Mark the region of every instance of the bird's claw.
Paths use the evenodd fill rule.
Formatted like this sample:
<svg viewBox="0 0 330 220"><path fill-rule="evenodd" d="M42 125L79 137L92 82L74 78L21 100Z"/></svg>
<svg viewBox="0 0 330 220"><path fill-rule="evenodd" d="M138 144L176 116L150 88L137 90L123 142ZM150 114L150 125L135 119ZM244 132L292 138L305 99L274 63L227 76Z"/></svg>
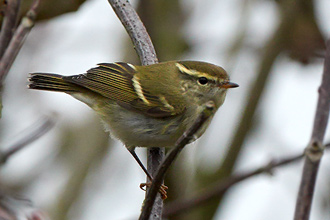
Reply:
<svg viewBox="0 0 330 220"><path fill-rule="evenodd" d="M167 197L167 193L166 190L169 188L163 184L162 184L159 189L159 193L161 194L161 197L164 201ZM147 188L151 186L152 182L147 182L149 183L142 183L140 184L140 188L144 191L146 191Z"/></svg>

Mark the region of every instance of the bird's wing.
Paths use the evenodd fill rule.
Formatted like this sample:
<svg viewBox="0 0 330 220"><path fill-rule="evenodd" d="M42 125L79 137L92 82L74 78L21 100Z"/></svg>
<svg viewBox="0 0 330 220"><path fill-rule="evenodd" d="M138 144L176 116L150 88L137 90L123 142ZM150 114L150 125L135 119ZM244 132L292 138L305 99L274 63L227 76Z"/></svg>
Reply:
<svg viewBox="0 0 330 220"><path fill-rule="evenodd" d="M143 88L139 82L136 69L134 65L126 63L119 62L117 63L104 63L98 64L98 67L88 70L86 74L81 74L62 78L67 81L83 87L92 91L102 96L110 99L116 102L123 107L129 109L143 113L153 117L159 118L173 116L181 113L184 109L180 108L176 108L170 105L161 97L152 94L148 91L143 89Z"/></svg>

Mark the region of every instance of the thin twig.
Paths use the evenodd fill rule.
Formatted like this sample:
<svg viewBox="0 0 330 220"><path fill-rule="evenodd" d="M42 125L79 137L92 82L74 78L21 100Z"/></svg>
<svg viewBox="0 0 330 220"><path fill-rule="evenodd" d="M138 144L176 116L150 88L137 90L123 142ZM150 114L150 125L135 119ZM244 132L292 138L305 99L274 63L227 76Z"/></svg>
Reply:
<svg viewBox="0 0 330 220"><path fill-rule="evenodd" d="M282 158L283 159L273 160L261 167L251 171L236 174L224 179L217 182L212 185L214 186L209 186L197 195L175 201L165 206L163 217L167 217L174 216L204 204L209 201L220 196L231 187L234 185L251 177L253 177L263 173L272 173L272 170L275 168L296 162L303 158L304 154L299 154L299 155ZM327 144L325 147L330 148L330 144Z"/></svg>
<svg viewBox="0 0 330 220"><path fill-rule="evenodd" d="M138 220L148 220L158 191L164 178L166 172L177 156L181 151L193 138L193 136L200 128L209 118L214 112L214 102L209 102L205 104L203 112L202 112L194 123L177 141L174 148L167 155L164 161L159 168L152 182L152 184L147 194L141 214Z"/></svg>
<svg viewBox="0 0 330 220"><path fill-rule="evenodd" d="M1 59L13 35L16 28L21 0L9 0L6 5L5 8L5 14L3 20L3 22L0 34L0 59Z"/></svg>
<svg viewBox="0 0 330 220"><path fill-rule="evenodd" d="M142 65L148 65L158 63L158 61L155 50L149 35L146 29L138 15L134 9L131 5L128 0L108 0L113 9L125 28L131 39L133 43L135 49L141 61ZM165 152L164 148L153 147L148 149L148 155L147 160L148 165L147 168L149 173L154 177L157 170L164 158ZM158 195L152 211L155 220L161 218L162 214L163 205L163 201L159 195Z"/></svg>
<svg viewBox="0 0 330 220"><path fill-rule="evenodd" d="M312 202L314 193L315 185L320 162L323 155L324 147L323 142L324 136L328 121L329 116L330 104L330 38L327 42L327 47L322 81L321 85L319 89L319 93L318 102L315 115L314 124L311 139L309 144L305 150L305 160L304 165L296 206L294 218L296 220L307 220L309 219Z"/></svg>
<svg viewBox="0 0 330 220"><path fill-rule="evenodd" d="M39 3L39 0L34 0L29 11L28 11L26 15L22 20L20 24L14 34L0 62L0 83L2 84L3 81L8 72L18 53L21 47L22 46L27 35L30 31L33 26L34 26L34 22L36 17L36 10Z"/></svg>
<svg viewBox="0 0 330 220"><path fill-rule="evenodd" d="M40 121L30 126L31 127L28 132L23 132L25 133L29 133L23 137L23 138L19 140L6 150L0 153L0 165L4 164L11 156L22 149L42 136L46 133L54 126L55 122L53 118L47 117L40 122Z"/></svg>

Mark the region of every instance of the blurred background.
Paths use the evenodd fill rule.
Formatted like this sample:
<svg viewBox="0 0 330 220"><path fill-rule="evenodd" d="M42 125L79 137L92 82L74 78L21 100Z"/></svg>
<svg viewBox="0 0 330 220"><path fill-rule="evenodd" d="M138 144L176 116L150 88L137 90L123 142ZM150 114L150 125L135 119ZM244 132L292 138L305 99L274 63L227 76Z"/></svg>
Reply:
<svg viewBox="0 0 330 220"><path fill-rule="evenodd" d="M216 115L210 127L201 139L186 147L173 165L165 180L169 190L165 206L176 199L191 196L210 186L215 182L236 172L245 172L267 164L272 160L301 153L310 140L317 99L317 92L323 70L324 44L330 33L330 0L239 0L223 1L213 0L138 0L130 2L135 6L153 41L160 61L173 60L200 60L223 66L231 76L231 81L239 84L240 88L229 91L225 104ZM5 149L31 129L31 125L45 116L56 117L56 125L51 131L22 151L13 156L0 171L1 185L23 195L55 220L76 220L105 219L126 220L138 218L145 193L139 189L139 184L146 181L144 173L120 142L110 139L104 131L99 119L87 106L65 94L27 90L27 73L36 72L60 73L64 75L81 74L98 63L122 61L139 65L139 60L123 27L106 0L89 0L53 1L43 0L41 4L37 23L28 36L5 82L2 115L0 126L1 148ZM168 218L175 220L209 220L265 220L292 219L302 170L302 161L273 170L272 175L260 174L236 185L222 195L198 207ZM330 220L330 154L326 151L319 172L311 215L312 220ZM137 153L146 165L146 149L137 149ZM22 6L22 14L26 11L32 1L25 0ZM330 133L327 132L325 140L330 141Z"/></svg>

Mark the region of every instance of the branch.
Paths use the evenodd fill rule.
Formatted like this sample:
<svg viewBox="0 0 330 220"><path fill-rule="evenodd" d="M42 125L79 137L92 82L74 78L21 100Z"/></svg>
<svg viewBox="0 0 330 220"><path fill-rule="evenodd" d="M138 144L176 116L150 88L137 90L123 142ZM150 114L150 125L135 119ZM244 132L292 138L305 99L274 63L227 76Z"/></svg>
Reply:
<svg viewBox="0 0 330 220"><path fill-rule="evenodd" d="M23 138L19 140L14 144L6 150L0 153L0 165L3 165L11 156L25 147L42 136L46 133L53 127L55 123L53 118L47 118L43 119L41 123L39 122L36 123L30 126L31 127L28 132L23 132L25 133L29 133L23 137Z"/></svg>
<svg viewBox="0 0 330 220"><path fill-rule="evenodd" d="M201 127L210 117L214 112L214 103L211 101L205 104L204 109L199 116L192 126L186 131L184 133L177 141L172 151L168 153L164 161L159 168L157 173L152 182L152 184L147 194L141 214L138 220L148 220L151 213L151 210L156 197L157 193L160 188L162 182L163 182L165 174L170 166L181 151L193 138L194 135Z"/></svg>
<svg viewBox="0 0 330 220"><path fill-rule="evenodd" d="M128 0L108 0L108 1L113 9L125 28L131 39L133 43L135 49L141 61L142 65L148 65L158 63L158 61L154 47L147 31L141 20L136 12L129 2ZM163 160L165 153L165 149L163 148L154 147L148 149L148 164L147 168L149 173L154 176L160 164ZM163 201L160 196L157 196L153 211L153 216L157 216L161 219L163 206Z"/></svg>
<svg viewBox="0 0 330 220"><path fill-rule="evenodd" d="M323 155L324 147L323 142L324 136L328 121L329 116L330 102L330 38L327 42L327 47L324 68L323 76L321 85L319 89L319 96L316 111L312 135L309 145L305 148L305 159L301 182L298 195L297 200L294 218L296 220L307 220L309 219L315 186L316 179L319 167L320 162Z"/></svg>
<svg viewBox="0 0 330 220"><path fill-rule="evenodd" d="M131 39L133 43L135 49L143 65L148 65L153 64L158 62L158 61L154 47L145 27L134 9L130 4L128 0L108 0L113 9L125 28Z"/></svg>
<svg viewBox="0 0 330 220"><path fill-rule="evenodd" d="M290 164L294 162L298 161L303 158L304 154L299 154L301 155L291 156L276 160L278 161L273 160L261 167L251 171L239 174L236 174L229 177L221 180L217 182L212 186L208 186L207 188L197 195L191 197L178 200L166 205L164 212L163 217L168 217L176 215L196 207L202 205L211 200L220 196L230 188L234 185L251 177L253 177L263 173L271 173L273 169L285 165ZM325 146L330 149L330 143Z"/></svg>
<svg viewBox="0 0 330 220"><path fill-rule="evenodd" d="M34 0L29 11L28 11L26 15L22 20L20 24L14 34L0 62L0 83L1 85L3 81L8 72L18 53L27 35L31 29L34 25L34 21L36 16L36 10L39 3L39 0Z"/></svg>
<svg viewBox="0 0 330 220"><path fill-rule="evenodd" d="M9 0L6 6L5 7L5 17L4 17L2 26L0 34L0 59L1 59L12 37L16 27L18 16L19 9L21 0Z"/></svg>

